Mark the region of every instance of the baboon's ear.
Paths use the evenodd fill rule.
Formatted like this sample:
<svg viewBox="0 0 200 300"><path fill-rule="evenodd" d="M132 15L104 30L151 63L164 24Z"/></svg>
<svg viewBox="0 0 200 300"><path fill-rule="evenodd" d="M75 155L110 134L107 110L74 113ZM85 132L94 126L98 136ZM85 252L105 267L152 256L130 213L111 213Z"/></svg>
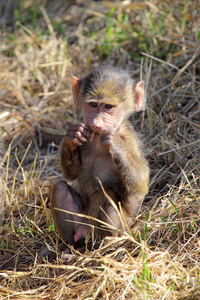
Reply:
<svg viewBox="0 0 200 300"><path fill-rule="evenodd" d="M74 76L72 78L72 87L73 101L76 107L77 106L78 106L77 100L77 96L79 89L79 79Z"/></svg>
<svg viewBox="0 0 200 300"><path fill-rule="evenodd" d="M134 111L137 111L141 109L144 101L144 97L145 93L144 88L144 81L141 81L137 83L134 87Z"/></svg>

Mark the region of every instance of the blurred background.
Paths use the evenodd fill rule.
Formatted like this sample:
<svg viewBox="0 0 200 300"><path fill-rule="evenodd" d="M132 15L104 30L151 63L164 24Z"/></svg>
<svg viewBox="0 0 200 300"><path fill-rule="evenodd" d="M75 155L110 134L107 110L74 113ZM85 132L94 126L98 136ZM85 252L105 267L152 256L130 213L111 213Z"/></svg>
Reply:
<svg viewBox="0 0 200 300"><path fill-rule="evenodd" d="M128 288L126 279L117 291L118 295L131 299L199 299L195 287L200 283L198 270L199 260L200 165L200 2L196 0L105 1L23 0L0 0L0 7L0 173L0 230L1 234L0 249L2 266L21 271L34 264L36 255L45 245L55 241L56 235L48 206L48 196L50 182L61 175L58 156L59 144L66 131L68 122L75 122L80 119L80 113L72 106L71 79L73 75L80 77L85 75L93 68L109 65L127 70L136 81L145 80L147 102L145 110L135 114L131 119L136 129L140 133L144 143L144 149L150 165L151 173L150 189L139 217L131 231L136 240L141 233L141 240L146 244L140 250L157 256L157 251L170 253L168 258L162 257L161 264L166 266L162 274L161 269L152 267L146 268L142 259L138 267L138 274ZM47 282L55 286L53 271L48 275L43 267L41 272L49 279L30 279L29 287L21 280L15 282L8 280L11 288L16 291L31 289L38 289L42 281L44 293L50 293ZM107 284L99 279L101 284L96 284L92 289L90 279L84 287L87 291L100 288L95 299L119 299L107 295L107 290L102 287ZM72 284L64 282L68 289L67 296L73 298L76 293ZM133 258L133 243L129 241L123 245ZM167 269L167 259L174 260L174 265ZM133 289L137 290L138 298L131 298ZM117 260L122 262L113 249L109 249ZM12 293L0 287L3 296ZM80 299L91 299L83 295L79 288ZM5 266L5 254L11 260ZM127 268L127 277L134 270L132 266L131 271ZM0 283L6 285L5 276ZM172 278L172 274L176 274L178 279ZM32 276L38 266L34 266ZM118 270L115 274L124 274ZM59 291L63 287L58 283ZM98 266L94 263L97 271Z"/></svg>

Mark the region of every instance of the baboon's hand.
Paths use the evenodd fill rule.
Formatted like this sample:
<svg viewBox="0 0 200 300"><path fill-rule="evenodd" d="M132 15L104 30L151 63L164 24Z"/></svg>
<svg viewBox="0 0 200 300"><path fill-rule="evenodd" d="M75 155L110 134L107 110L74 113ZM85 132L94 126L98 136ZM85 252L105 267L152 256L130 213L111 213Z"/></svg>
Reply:
<svg viewBox="0 0 200 300"><path fill-rule="evenodd" d="M69 145L71 149L72 150L76 149L77 146L81 146L83 144L81 143L87 142L90 137L91 134L88 126L82 123L77 123L79 124L71 124L68 129L65 138L66 141Z"/></svg>

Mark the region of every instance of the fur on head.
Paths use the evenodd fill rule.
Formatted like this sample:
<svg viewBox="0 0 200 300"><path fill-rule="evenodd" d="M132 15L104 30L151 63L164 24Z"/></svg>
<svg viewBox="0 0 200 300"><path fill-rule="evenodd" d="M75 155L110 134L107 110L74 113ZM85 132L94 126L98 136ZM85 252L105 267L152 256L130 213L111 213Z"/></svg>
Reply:
<svg viewBox="0 0 200 300"><path fill-rule="evenodd" d="M136 106L134 102L138 102L138 97L137 85L127 72L121 69L112 67L105 67L92 70L84 77L80 79L73 77L72 82L72 88L74 99L76 106L81 107L83 103L88 102L100 102L107 103L113 105L118 105L122 103L124 112L127 116L131 114L136 110L141 109L141 105ZM139 94L142 93L143 95L143 99L139 100L142 103L144 99L144 82L140 82L139 90Z"/></svg>

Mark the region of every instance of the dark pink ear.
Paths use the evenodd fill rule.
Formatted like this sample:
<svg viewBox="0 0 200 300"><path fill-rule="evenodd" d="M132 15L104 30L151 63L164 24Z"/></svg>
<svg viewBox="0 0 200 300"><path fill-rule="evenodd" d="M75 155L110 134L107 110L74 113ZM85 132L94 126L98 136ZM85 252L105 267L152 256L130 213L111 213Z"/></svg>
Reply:
<svg viewBox="0 0 200 300"><path fill-rule="evenodd" d="M75 105L78 106L77 100L77 96L79 89L79 79L74 76L72 78L72 88L73 100Z"/></svg>
<svg viewBox="0 0 200 300"><path fill-rule="evenodd" d="M141 81L137 83L134 87L134 97L135 95L134 102L134 110L137 111L141 109L144 101L144 93L145 95L144 88L144 81Z"/></svg>

